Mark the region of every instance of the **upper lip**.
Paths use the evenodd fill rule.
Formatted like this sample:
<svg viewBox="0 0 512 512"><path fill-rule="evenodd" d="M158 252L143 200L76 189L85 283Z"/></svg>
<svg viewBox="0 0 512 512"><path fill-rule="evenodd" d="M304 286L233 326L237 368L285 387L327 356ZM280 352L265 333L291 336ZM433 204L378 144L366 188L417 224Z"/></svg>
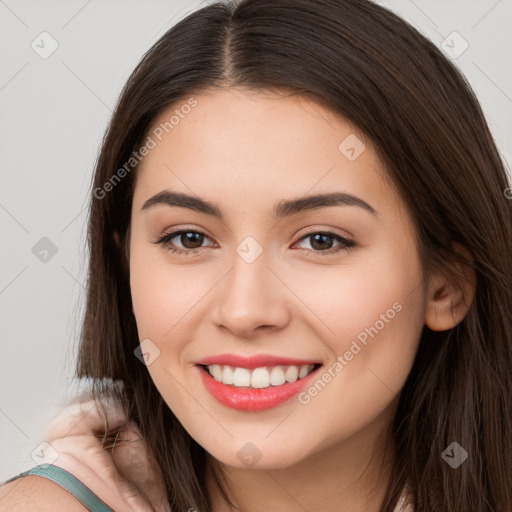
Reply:
<svg viewBox="0 0 512 512"><path fill-rule="evenodd" d="M268 366L289 365L295 365L300 366L310 364L322 364L318 361L314 360L304 360L268 354L261 354L250 356L241 356L233 354L220 354L203 358L195 363L199 365L212 365L216 364L251 369Z"/></svg>

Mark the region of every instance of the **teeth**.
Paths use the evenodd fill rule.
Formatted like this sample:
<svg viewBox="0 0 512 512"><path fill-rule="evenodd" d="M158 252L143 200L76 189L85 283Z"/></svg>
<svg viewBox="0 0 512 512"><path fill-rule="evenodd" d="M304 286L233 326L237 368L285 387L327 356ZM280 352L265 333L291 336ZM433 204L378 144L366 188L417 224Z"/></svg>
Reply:
<svg viewBox="0 0 512 512"><path fill-rule="evenodd" d="M307 376L307 375L309 371L309 366L311 365L304 365L302 366L301 366L299 371L298 376L299 379L304 377Z"/></svg>
<svg viewBox="0 0 512 512"><path fill-rule="evenodd" d="M270 374L270 383L271 385L276 386L284 384L286 381L284 372L282 368L278 366L277 366L272 369L272 370Z"/></svg>
<svg viewBox="0 0 512 512"><path fill-rule="evenodd" d="M260 367L262 368L257 368L253 370L251 377L250 383L251 387L256 388L266 388L270 386L270 377L269 373L265 367Z"/></svg>
<svg viewBox="0 0 512 512"><path fill-rule="evenodd" d="M235 368L233 375L233 385L237 387L246 387L250 386L251 380L251 373L248 369L242 368Z"/></svg>
<svg viewBox="0 0 512 512"><path fill-rule="evenodd" d="M295 366L290 366L286 369L285 373L285 377L286 381L291 382L289 383L294 382L298 379L299 369Z"/></svg>
<svg viewBox="0 0 512 512"><path fill-rule="evenodd" d="M213 365L209 367L209 370L211 374L215 379L216 380L220 382L222 381L222 368L219 366L221 365Z"/></svg>
<svg viewBox="0 0 512 512"><path fill-rule="evenodd" d="M224 384L233 385L234 381L234 372L232 367L228 366L224 366L224 368L222 374L222 381Z"/></svg>
<svg viewBox="0 0 512 512"><path fill-rule="evenodd" d="M299 366L293 365L285 366L263 367L252 369L253 370L237 367L232 367L228 365L219 365L215 364L207 367L210 374L216 380L225 384L237 387L249 387L259 389L282 385L287 382L292 383L310 374L315 365L305 365Z"/></svg>

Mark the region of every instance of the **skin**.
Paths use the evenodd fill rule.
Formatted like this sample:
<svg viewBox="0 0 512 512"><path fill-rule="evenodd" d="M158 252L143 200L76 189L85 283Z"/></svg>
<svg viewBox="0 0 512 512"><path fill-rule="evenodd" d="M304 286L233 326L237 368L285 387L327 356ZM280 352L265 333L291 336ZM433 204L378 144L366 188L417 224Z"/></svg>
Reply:
<svg viewBox="0 0 512 512"><path fill-rule="evenodd" d="M194 96L198 103L146 156L138 170L133 200L130 241L130 275L133 304L140 340L149 339L160 352L147 368L158 390L184 427L219 463L232 482L230 495L245 512L266 511L270 502L280 510L377 511L384 496L394 449L385 450L400 392L412 366L424 323L434 330L449 329L462 320L475 292L471 286L461 292L452 288L443 276L432 276L432 286L425 288L411 217L390 182L370 142L347 121L304 97L231 89L205 91ZM307 405L293 399L268 411L254 412L232 410L218 403L204 388L194 363L204 357L224 353L247 355L263 353L321 361L327 369L350 348L357 336L385 315L395 302L402 307ZM334 191L351 193L369 203L377 212L376 216L357 206L331 206L300 213L277 221L270 213L278 201ZM142 210L145 201L165 189L198 196L217 205L224 215L223 221L185 208L161 204ZM194 245L178 236L171 240L178 248L202 247L187 255L174 254L154 241L180 228L207 235ZM325 256L320 252L341 246L334 237L321 249L312 237L304 238L308 231L329 231L356 242L356 246ZM356 134L366 147L357 159L351 162L337 147L350 134ZM248 235L255 239L264 252L249 264L235 250ZM263 455L254 467L246 467L236 454L247 442L253 443ZM179 105L174 105L155 120L154 127L167 120ZM217 512L226 510L208 481Z"/></svg>

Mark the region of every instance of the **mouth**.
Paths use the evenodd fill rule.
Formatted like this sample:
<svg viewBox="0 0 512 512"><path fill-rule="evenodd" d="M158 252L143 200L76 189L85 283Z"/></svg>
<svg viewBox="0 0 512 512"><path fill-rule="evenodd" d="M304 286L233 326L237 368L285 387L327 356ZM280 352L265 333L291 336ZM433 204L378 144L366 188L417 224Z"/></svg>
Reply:
<svg viewBox="0 0 512 512"><path fill-rule="evenodd" d="M213 365L196 364L200 377L205 388L215 400L224 406L241 411L261 411L273 408L285 403L314 381L323 364L316 363L304 365L279 365L253 368L235 367L228 365L213 364Z"/></svg>
<svg viewBox="0 0 512 512"><path fill-rule="evenodd" d="M322 366L319 362L315 364L293 365L277 365L254 368L234 367L236 366L215 364L211 365L198 365L201 369L220 383L237 388L264 389L271 387L278 387L288 383L293 383L308 376Z"/></svg>

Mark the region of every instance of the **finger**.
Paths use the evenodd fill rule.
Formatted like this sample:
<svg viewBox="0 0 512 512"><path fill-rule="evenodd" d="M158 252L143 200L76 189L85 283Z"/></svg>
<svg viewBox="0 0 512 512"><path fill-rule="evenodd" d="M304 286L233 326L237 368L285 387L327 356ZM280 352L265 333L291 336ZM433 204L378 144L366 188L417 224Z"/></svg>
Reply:
<svg viewBox="0 0 512 512"><path fill-rule="evenodd" d="M84 402L77 402L69 405L63 409L48 423L45 434L45 438L49 443L51 439L84 434L95 435L104 434L106 430L116 429L126 424L127 420L121 406L111 400L103 399L99 404L96 400L91 400Z"/></svg>
<svg viewBox="0 0 512 512"><path fill-rule="evenodd" d="M76 436L72 438L64 438L56 439L53 444L59 454L56 460L51 461L52 464L68 471L82 482L104 502L115 510L130 512L153 512L153 508L150 503L134 484L126 480L118 471L109 453L103 449L99 441L93 441L85 436Z"/></svg>
<svg viewBox="0 0 512 512"><path fill-rule="evenodd" d="M126 417L120 407L111 401L105 400L101 404L92 400L85 402L72 404L66 408L51 421L46 438L59 452L59 449L77 457L80 461L94 468L99 478L124 478L128 485L123 487L126 499L135 499L129 484L133 485L152 504L154 509L160 511L168 511L165 487L156 462L153 458L148 458L148 451L137 426L132 422L128 429ZM99 450L101 440L94 435L105 434L105 418L108 418L108 428L119 428L112 442L103 435L103 444ZM101 459L93 460L99 456Z"/></svg>

